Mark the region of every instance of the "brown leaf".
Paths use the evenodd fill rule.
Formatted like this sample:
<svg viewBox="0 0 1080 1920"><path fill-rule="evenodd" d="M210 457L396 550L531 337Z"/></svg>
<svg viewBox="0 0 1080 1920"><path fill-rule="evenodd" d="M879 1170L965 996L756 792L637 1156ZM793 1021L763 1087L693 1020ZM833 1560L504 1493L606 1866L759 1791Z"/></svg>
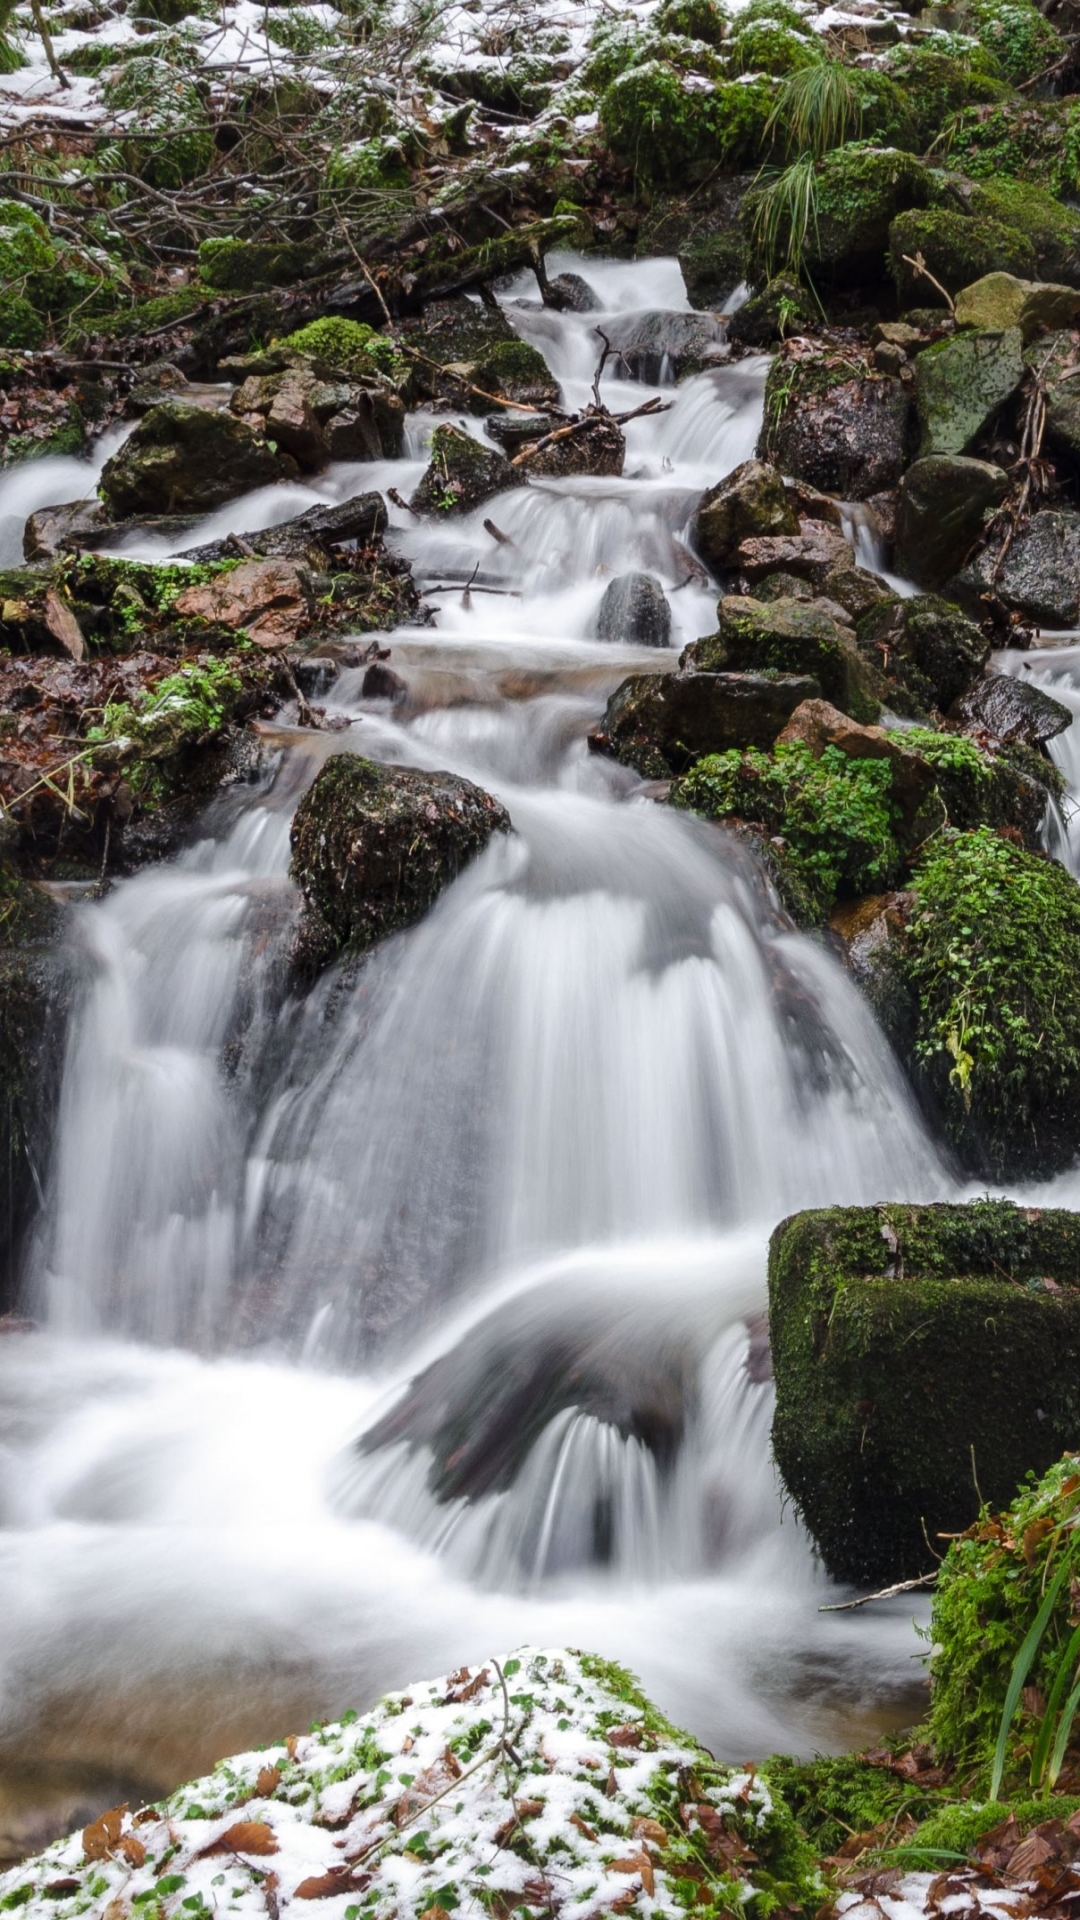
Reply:
<svg viewBox="0 0 1080 1920"><path fill-rule="evenodd" d="M1037 1548L1042 1541L1053 1529L1054 1522L1048 1517L1044 1516L1031 1522L1024 1530L1022 1544L1025 1561L1030 1567L1034 1562Z"/></svg>
<svg viewBox="0 0 1080 1920"><path fill-rule="evenodd" d="M146 1856L146 1848L140 1840L133 1835L123 1836L118 1842L116 1849L133 1869L137 1869L145 1864Z"/></svg>
<svg viewBox="0 0 1080 1920"><path fill-rule="evenodd" d="M354 1873L347 1865L329 1869L326 1873L307 1877L296 1887L293 1898L306 1900L325 1898L343 1893L363 1891L370 1884L372 1875L365 1873Z"/></svg>
<svg viewBox="0 0 1080 1920"><path fill-rule="evenodd" d="M419 1916L419 1920L451 1920L446 1910L436 1903L429 1907Z"/></svg>
<svg viewBox="0 0 1080 1920"><path fill-rule="evenodd" d="M299 1741L299 1737L295 1735L290 1735L286 1737L284 1744L289 1758L295 1760Z"/></svg>
<svg viewBox="0 0 1080 1920"><path fill-rule="evenodd" d="M124 1803L106 1812L83 1829L82 1841L85 1858L89 1860L100 1860L106 1858L116 1846L122 1831L123 1818L129 1803Z"/></svg>
<svg viewBox="0 0 1080 1920"><path fill-rule="evenodd" d="M670 1836L666 1828L657 1821L649 1818L640 1817L634 1820L632 1826L632 1831L636 1837L663 1847L669 1844Z"/></svg>
<svg viewBox="0 0 1080 1920"><path fill-rule="evenodd" d="M57 1897L80 1890L82 1883L77 1877L67 1877L45 1884L42 1890L48 1896Z"/></svg>
<svg viewBox="0 0 1080 1920"><path fill-rule="evenodd" d="M451 1676L450 1689L444 1699L444 1704L458 1703L472 1699L490 1682L489 1670L485 1667L470 1679L468 1667L463 1667L458 1674Z"/></svg>
<svg viewBox="0 0 1080 1920"><path fill-rule="evenodd" d="M461 1775L461 1766L451 1749L446 1748L441 1756L427 1768L421 1771L391 1809L390 1817L399 1828L428 1805Z"/></svg>
<svg viewBox="0 0 1080 1920"><path fill-rule="evenodd" d="M233 1824L214 1841L204 1848L196 1858L207 1857L230 1851L256 1856L269 1856L279 1851L278 1843L273 1829L265 1822L254 1820L243 1820Z"/></svg>
<svg viewBox="0 0 1080 1920"><path fill-rule="evenodd" d="M643 1890L651 1896L654 1892L655 1884L653 1865L647 1854L642 1850L614 1859L610 1864L610 1871L618 1873L636 1875L641 1879Z"/></svg>
<svg viewBox="0 0 1080 1920"><path fill-rule="evenodd" d="M132 1826L138 1826L160 1822L162 1816L159 1809L153 1806L147 1806L138 1810L132 1817Z"/></svg>
<svg viewBox="0 0 1080 1920"><path fill-rule="evenodd" d="M607 1730L608 1743L618 1748L639 1748L642 1743L643 1728L639 1725L631 1724L626 1724Z"/></svg>
<svg viewBox="0 0 1080 1920"><path fill-rule="evenodd" d="M584 1820L581 1815L576 1812L570 1816L569 1823L589 1841L594 1844L598 1839L598 1835Z"/></svg>
<svg viewBox="0 0 1080 1920"><path fill-rule="evenodd" d="M261 1768L256 1781L255 1794L259 1797L267 1797L273 1794L280 1783L281 1775L280 1768L275 1765L266 1765Z"/></svg>
<svg viewBox="0 0 1080 1920"><path fill-rule="evenodd" d="M70 607L51 586L46 592L44 602L45 623L48 630L75 662L82 662L86 656L86 643L79 623Z"/></svg>

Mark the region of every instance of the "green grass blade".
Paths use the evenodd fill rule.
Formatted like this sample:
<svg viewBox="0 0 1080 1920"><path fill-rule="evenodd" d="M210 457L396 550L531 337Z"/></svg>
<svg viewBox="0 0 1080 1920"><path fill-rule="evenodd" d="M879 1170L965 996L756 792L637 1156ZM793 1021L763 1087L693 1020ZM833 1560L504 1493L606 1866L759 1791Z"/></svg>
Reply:
<svg viewBox="0 0 1080 1920"><path fill-rule="evenodd" d="M1020 1695L1068 1570L1068 1561L1063 1561L1014 1660L1003 1710L995 1752L989 1795L991 1800L997 1800L1004 1772L1009 1732Z"/></svg>
<svg viewBox="0 0 1080 1920"><path fill-rule="evenodd" d="M1040 1787L1046 1768L1047 1758L1058 1713L1070 1677L1080 1656L1080 1625L1071 1635L1061 1656L1032 1756L1030 1781L1033 1788Z"/></svg>
<svg viewBox="0 0 1080 1920"><path fill-rule="evenodd" d="M1051 1791L1056 1784L1064 1759L1073 1725L1080 1702L1080 1681L1077 1681L1067 1701L1059 1723L1049 1767L1048 1784Z"/></svg>

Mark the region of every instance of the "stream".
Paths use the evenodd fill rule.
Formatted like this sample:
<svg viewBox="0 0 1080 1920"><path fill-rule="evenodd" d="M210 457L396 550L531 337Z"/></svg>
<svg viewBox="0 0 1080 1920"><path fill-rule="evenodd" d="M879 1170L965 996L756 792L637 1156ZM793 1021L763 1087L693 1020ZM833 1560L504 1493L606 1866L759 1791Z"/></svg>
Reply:
<svg viewBox="0 0 1080 1920"><path fill-rule="evenodd" d="M835 1597L773 1474L764 1315L766 1239L780 1218L803 1205L940 1198L955 1190L868 1009L825 944L791 931L731 837L649 800L636 776L588 752L585 736L625 674L675 664L679 647L713 628L716 593L688 563L684 533L699 494L754 451L767 362L761 358L656 389L605 378L605 398L621 411L661 391L671 409L630 423L625 477L536 482L438 526L392 508L392 540L438 608L437 623L388 638L409 695L399 708L361 698L362 670L344 671L321 701L342 731L266 730L262 778L214 803L197 844L76 910L86 989L70 1035L50 1187L23 1286L40 1334L0 1341L0 1854L32 1845L85 1810L160 1791L228 1753L371 1701L385 1688L525 1641L591 1647L629 1664L662 1706L726 1759L858 1744L920 1711L923 1603L904 1599L848 1615L818 1612ZM499 796L513 822L414 929L382 945L350 983L331 973L303 1001L285 994L285 958L297 899L288 875L290 813L326 755L343 751L466 775ZM260 527L371 486L413 491L434 418L413 415L403 461L333 468L316 483L266 489L209 518L185 544ZM512 324L543 351L571 407L588 397L602 316L545 312L524 280L503 296ZM668 655L591 638L606 580L631 568L651 571L668 590L674 629ZM564 257L613 311L688 305L675 262L600 263ZM44 461L0 481L2 537L35 507L88 489L88 467ZM1048 689L1080 710L1080 652L1027 656ZM1053 749L1080 786L1072 733ZM1066 824L1060 857L1080 857Z"/></svg>

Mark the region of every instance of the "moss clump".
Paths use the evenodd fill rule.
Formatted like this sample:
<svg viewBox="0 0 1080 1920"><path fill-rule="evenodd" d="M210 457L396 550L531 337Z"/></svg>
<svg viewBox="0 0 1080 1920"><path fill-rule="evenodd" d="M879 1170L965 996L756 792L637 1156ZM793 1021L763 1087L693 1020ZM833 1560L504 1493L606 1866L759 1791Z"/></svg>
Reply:
<svg viewBox="0 0 1080 1920"><path fill-rule="evenodd" d="M1018 764L1003 754L995 756L982 750L972 739L955 734L917 727L900 730L894 736L905 749L915 753L933 768L937 789L945 808L949 826L962 830L988 825L995 828L1005 826L1019 830L1030 848L1037 849L1054 773L1051 763L1029 752L1026 764Z"/></svg>
<svg viewBox="0 0 1080 1920"><path fill-rule="evenodd" d="M721 47L729 28L729 15L717 0L664 0L655 16L654 23L657 31L663 34L674 34L698 41L714 48Z"/></svg>
<svg viewBox="0 0 1080 1920"><path fill-rule="evenodd" d="M907 101L919 150L924 152L954 114L967 107L995 103L1008 95L1008 85L997 75L996 64L976 45L961 54L940 52L932 44L903 42L887 54L885 72L902 88Z"/></svg>
<svg viewBox="0 0 1080 1920"><path fill-rule="evenodd" d="M128 143L124 148L128 170L137 173L152 186L172 190L193 180L209 168L215 154L213 129L205 102L198 86L173 61L145 55L128 59L107 75L102 84L102 99L113 112L132 115L141 135L155 135Z"/></svg>
<svg viewBox="0 0 1080 1920"><path fill-rule="evenodd" d="M778 205L778 219L767 222L774 231L769 251L775 262L800 254L811 271L834 277L871 274L885 255L890 223L899 212L925 204L930 189L925 166L913 155L896 147L880 147L859 141L849 143L826 154L813 171L811 215L802 232L794 233L790 208ZM765 198L777 189L765 186L746 194L742 216L743 227L751 243L758 236Z"/></svg>
<svg viewBox="0 0 1080 1920"><path fill-rule="evenodd" d="M916 911L910 927L905 971L917 1008L913 1053L923 1090L941 1114L948 1136L967 1165L998 1177L1045 1176L1073 1163L1080 1138L1080 888L1064 869L982 829L934 844L915 878Z"/></svg>
<svg viewBox="0 0 1080 1920"><path fill-rule="evenodd" d="M206 285L218 291L245 292L288 284L301 276L305 262L305 251L301 247L283 243L262 243L221 238L205 240L199 245L199 276Z"/></svg>
<svg viewBox="0 0 1080 1920"><path fill-rule="evenodd" d="M391 135L360 141L338 149L329 157L326 170L326 195L329 201L369 200L373 194L385 193L402 194L410 189L407 154L400 140Z"/></svg>
<svg viewBox="0 0 1080 1920"><path fill-rule="evenodd" d="M1028 1674L1029 1683L1047 1701L1076 1617L1074 1582L1080 1578L1080 1456L1072 1452L1054 1463L1039 1481L1033 1473L1004 1512L984 1511L966 1533L952 1543L939 1572L933 1606L930 1729L937 1752L975 1773L974 1788L987 1786L1013 1661L1054 1579L1064 1567L1067 1573ZM1031 1694L1017 1709L1009 1744L1006 1782L1014 1788L1029 1781L1031 1749L1042 1719Z"/></svg>
<svg viewBox="0 0 1080 1920"><path fill-rule="evenodd" d="M768 1258L770 1331L777 1396L772 1440L777 1464L831 1572L840 1579L877 1584L923 1573L933 1564L929 1540L967 1528L977 1517L981 1497L1005 1503L1026 1470L1045 1471L1079 1428L1080 1389L1072 1356L1080 1329L1080 1215L1018 1207L1000 1200L966 1205L837 1207L797 1214L775 1229Z"/></svg>
<svg viewBox="0 0 1080 1920"><path fill-rule="evenodd" d="M213 291L196 282L187 286L137 302L95 323L95 331L108 338L135 338L165 330L184 321L197 318L213 295Z"/></svg>
<svg viewBox="0 0 1080 1920"><path fill-rule="evenodd" d="M1025 179L1055 195L1075 193L1080 185L1080 109L1062 103L1030 100L1020 94L997 105L967 108L955 116L944 132L939 149L943 158L970 178L998 180L1005 178Z"/></svg>
<svg viewBox="0 0 1080 1920"><path fill-rule="evenodd" d="M0 346L17 349L34 350L40 347L45 337L46 327L44 319L28 298L18 292L1 292L0 297Z"/></svg>
<svg viewBox="0 0 1080 1920"><path fill-rule="evenodd" d="M1031 182L1003 177L978 181L964 190L967 203L972 214L991 218L1020 232L1032 244L1041 278L1072 283L1080 270L1080 217L1074 209L1065 206L1042 187Z"/></svg>
<svg viewBox="0 0 1080 1920"><path fill-rule="evenodd" d="M730 43L730 54L734 71L741 73L763 73L780 76L814 65L821 65L824 56L819 35L797 31L772 19L760 18L739 26Z"/></svg>
<svg viewBox="0 0 1080 1920"><path fill-rule="evenodd" d="M973 1850L981 1838L1011 1816L1023 1836L1032 1827L1053 1819L1067 1822L1080 1806L1080 1800L1073 1796L1050 1795L1042 1798L1012 1799L1008 1802L968 1800L940 1808L925 1821L904 1848L904 1863L913 1869L937 1870L947 1863L946 1856L965 1856Z"/></svg>
<svg viewBox="0 0 1080 1920"><path fill-rule="evenodd" d="M1016 228L987 216L975 217L945 209L935 208L901 214L892 223L889 232L889 265L901 305L910 305L920 298L935 302L939 297L929 280L909 263L921 254L930 273L953 295L991 272L1004 272L1022 279L1033 279L1037 273L1036 254L1031 240Z"/></svg>
<svg viewBox="0 0 1080 1920"><path fill-rule="evenodd" d="M765 142L765 129L773 104L773 83L766 77L722 83L707 87L691 84L668 63L654 60L627 70L606 87L600 102L600 126L615 155L631 166L640 178L663 185L676 182L690 170L699 174L723 161L749 161L759 156Z"/></svg>
<svg viewBox="0 0 1080 1920"><path fill-rule="evenodd" d="M398 350L394 341L367 325L337 316L323 316L289 335L286 343L290 350L307 355L332 371L347 374L351 379L362 380L383 377L400 390L410 385L411 375L409 362Z"/></svg>
<svg viewBox="0 0 1080 1920"><path fill-rule="evenodd" d="M888 1767L872 1765L855 1755L819 1756L807 1761L775 1755L762 1764L818 1855L835 1855L853 1835L889 1827L902 1830L908 1822L930 1818L946 1798L942 1791L905 1778Z"/></svg>
<svg viewBox="0 0 1080 1920"><path fill-rule="evenodd" d="M543 356L536 347L518 338L497 343L486 352L473 368L471 377L474 383L486 391L501 394L521 404L544 406L558 403L559 391Z"/></svg>
<svg viewBox="0 0 1080 1920"><path fill-rule="evenodd" d="M696 763L672 788L671 803L716 819L737 818L760 825L783 839L787 859L818 919L825 919L838 896L879 890L892 882L902 865L895 831L901 815L892 792L893 771L888 761L850 758L836 747L826 747L819 759L799 743L781 743L769 754L754 749L710 755Z"/></svg>
<svg viewBox="0 0 1080 1920"><path fill-rule="evenodd" d="M966 0L964 12L971 29L985 50L992 55L1004 76L1015 84L1033 79L1059 59L1063 51L1062 39L1030 0Z"/></svg>

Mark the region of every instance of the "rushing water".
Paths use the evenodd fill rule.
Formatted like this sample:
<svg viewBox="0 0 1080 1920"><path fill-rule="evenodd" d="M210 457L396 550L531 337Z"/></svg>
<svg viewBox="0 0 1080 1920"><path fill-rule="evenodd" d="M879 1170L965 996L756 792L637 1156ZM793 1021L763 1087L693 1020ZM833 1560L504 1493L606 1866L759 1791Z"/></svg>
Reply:
<svg viewBox="0 0 1080 1920"><path fill-rule="evenodd" d="M397 512L393 538L436 592L438 626L393 635L393 664L409 685L395 711L361 698L359 673L343 673L326 703L348 730L268 736L265 779L219 807L181 858L76 911L85 1002L72 1025L50 1189L26 1275L26 1298L43 1331L0 1342L0 1845L26 1835L25 1804L59 1817L112 1791L156 1789L285 1724L363 1704L388 1685L527 1638L594 1645L637 1669L675 1717L733 1758L868 1734L907 1705L920 1672L909 1606L820 1616L827 1588L792 1514L783 1512L767 1452L771 1400L763 1341L764 1248L784 1213L809 1203L922 1197L946 1181L871 1015L821 943L794 934L740 854L721 832L655 805L626 771L589 755L584 736L631 669L674 664L674 651L710 629L715 595L690 558L685 526L700 491L752 452L761 414L764 361L723 367L663 392L670 410L631 423L623 479L538 482L439 527ZM296 897L288 877L288 823L298 796L330 751L453 769L503 800L515 834L497 840L408 934L385 943L351 982L331 975L305 1000L286 997L286 954ZM315 486L265 490L208 521L195 539L392 482L406 497L424 465L422 418L397 464L332 469ZM671 596L674 650L666 658L592 639L598 602L613 572L644 568ZM508 307L577 403L588 391L596 356L596 316ZM685 302L676 268L580 264L610 309ZM20 476L22 510L86 489L66 467ZM604 390L621 409L649 394L623 379Z"/></svg>

